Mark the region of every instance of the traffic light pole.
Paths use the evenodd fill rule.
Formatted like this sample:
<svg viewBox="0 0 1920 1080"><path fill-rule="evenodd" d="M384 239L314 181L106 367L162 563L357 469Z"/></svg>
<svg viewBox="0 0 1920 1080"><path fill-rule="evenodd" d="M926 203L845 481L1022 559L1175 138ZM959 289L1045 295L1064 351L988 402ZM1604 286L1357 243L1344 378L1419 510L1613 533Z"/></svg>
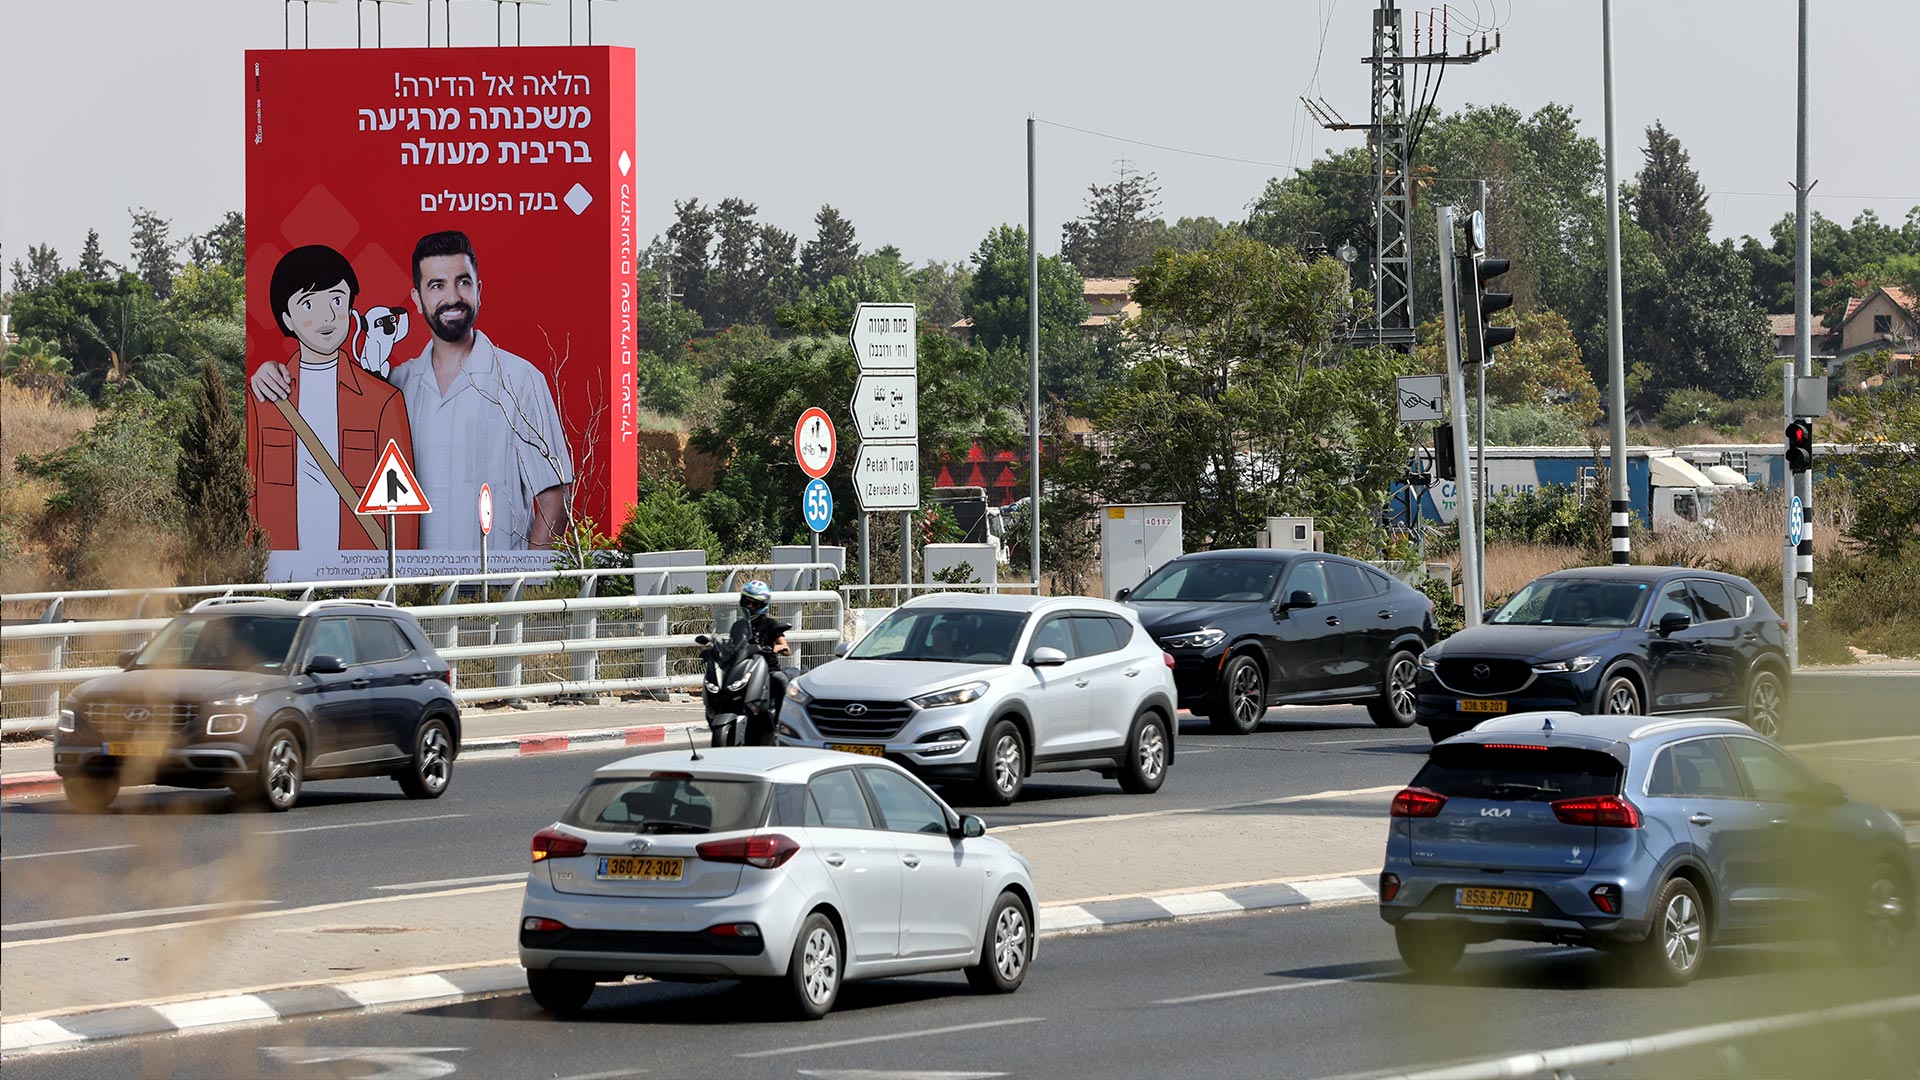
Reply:
<svg viewBox="0 0 1920 1080"><path fill-rule="evenodd" d="M1456 286L1455 231L1453 207L1441 206L1436 208L1440 254L1439 262L1451 414L1454 418L1452 437L1456 476L1460 475L1459 463L1468 462L1467 424L1468 406L1459 340L1460 319ZM1469 628L1480 626L1484 603L1481 574L1475 555L1478 543L1470 472L1463 483L1459 478L1455 483L1459 548L1463 570L1463 593L1464 625Z"/></svg>
<svg viewBox="0 0 1920 1080"><path fill-rule="evenodd" d="M1604 81L1607 283L1608 376L1610 444L1610 508L1612 563L1623 565L1631 562L1630 537L1631 506L1627 483L1625 378L1618 184L1615 157L1615 127L1613 81L1613 45L1611 0L1602 0Z"/></svg>
<svg viewBox="0 0 1920 1080"><path fill-rule="evenodd" d="M1786 412L1789 423L1799 418L1795 399L1798 379L1812 379L1811 324L1810 220L1807 203L1811 185L1808 178L1808 1L1800 0L1798 7L1798 73L1796 175L1795 359L1786 384ZM1813 557L1812 472L1810 468L1796 474L1789 472L1789 516L1796 497L1802 506L1798 549L1789 544L1786 549L1783 602L1787 608L1789 664L1798 666L1799 650L1798 629L1802 587L1809 606L1813 600L1811 580ZM1809 437L1807 449L1811 457L1812 441Z"/></svg>

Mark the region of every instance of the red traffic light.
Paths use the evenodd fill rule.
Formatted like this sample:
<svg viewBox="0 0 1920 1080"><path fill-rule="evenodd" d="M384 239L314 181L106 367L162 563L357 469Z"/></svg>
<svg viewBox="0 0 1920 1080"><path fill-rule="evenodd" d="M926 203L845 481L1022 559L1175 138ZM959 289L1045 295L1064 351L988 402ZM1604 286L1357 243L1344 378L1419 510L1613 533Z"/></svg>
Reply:
<svg viewBox="0 0 1920 1080"><path fill-rule="evenodd" d="M1794 473L1810 471L1813 455L1813 433L1811 424L1804 421L1793 421L1785 427L1785 457L1789 470Z"/></svg>

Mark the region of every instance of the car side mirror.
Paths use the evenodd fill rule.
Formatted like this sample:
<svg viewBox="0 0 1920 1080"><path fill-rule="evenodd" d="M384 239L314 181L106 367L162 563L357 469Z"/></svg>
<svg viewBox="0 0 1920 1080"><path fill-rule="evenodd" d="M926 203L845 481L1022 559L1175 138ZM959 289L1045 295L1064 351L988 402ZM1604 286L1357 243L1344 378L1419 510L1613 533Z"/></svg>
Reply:
<svg viewBox="0 0 1920 1080"><path fill-rule="evenodd" d="M957 829L952 832L956 838L976 838L986 835L986 823L979 817L972 815L962 815Z"/></svg>
<svg viewBox="0 0 1920 1080"><path fill-rule="evenodd" d="M1040 667L1060 666L1066 663L1068 658L1062 650L1051 647L1041 647L1034 650L1030 657L1028 662L1031 666Z"/></svg>
<svg viewBox="0 0 1920 1080"><path fill-rule="evenodd" d="M329 654L322 654L311 657L305 672L310 675L323 675L340 674L346 672L346 666L340 656Z"/></svg>
<svg viewBox="0 0 1920 1080"><path fill-rule="evenodd" d="M1816 805L1834 807L1845 804L1848 800L1844 790L1837 784L1830 782L1822 782L1814 790L1811 801Z"/></svg>
<svg viewBox="0 0 1920 1080"><path fill-rule="evenodd" d="M1499 610L1498 607L1487 607L1482 614L1482 622L1491 622L1496 612Z"/></svg>
<svg viewBox="0 0 1920 1080"><path fill-rule="evenodd" d="M1312 594L1304 590L1294 590L1288 594L1286 599L1281 606L1283 611L1294 609L1306 609L1316 607L1317 603Z"/></svg>
<svg viewBox="0 0 1920 1080"><path fill-rule="evenodd" d="M1688 629L1691 624L1690 616L1682 612L1669 612L1660 618L1657 628L1658 633L1664 637Z"/></svg>
<svg viewBox="0 0 1920 1080"><path fill-rule="evenodd" d="M119 652L117 659L117 666L124 670L131 667L141 650L140 646Z"/></svg>
<svg viewBox="0 0 1920 1080"><path fill-rule="evenodd" d="M836 658L844 658L850 650L851 646L848 642L843 641L835 644L832 651L832 655Z"/></svg>
<svg viewBox="0 0 1920 1080"><path fill-rule="evenodd" d="M1115 598L1116 602L1125 602L1131 595L1133 590L1130 588L1122 588L1116 593Z"/></svg>

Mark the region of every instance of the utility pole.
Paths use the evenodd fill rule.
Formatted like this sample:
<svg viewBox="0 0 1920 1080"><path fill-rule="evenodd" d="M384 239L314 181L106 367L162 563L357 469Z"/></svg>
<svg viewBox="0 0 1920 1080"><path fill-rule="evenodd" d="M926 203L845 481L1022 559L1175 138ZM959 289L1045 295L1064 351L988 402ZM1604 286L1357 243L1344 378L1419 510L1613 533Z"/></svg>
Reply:
<svg viewBox="0 0 1920 1080"><path fill-rule="evenodd" d="M1467 414L1467 401L1458 330L1459 316L1456 279L1454 210L1444 205L1436 208L1445 340L1452 426L1453 451L1456 462L1467 462L1467 433L1464 419ZM1474 499L1465 485L1459 483L1459 473L1456 467L1456 518L1463 571L1463 593L1464 625L1469 628L1480 626L1484 601L1481 573L1475 556L1478 532L1474 512Z"/></svg>
<svg viewBox="0 0 1920 1080"><path fill-rule="evenodd" d="M1788 422L1810 419L1801 415L1802 406L1796 402L1799 380L1813 377L1811 350L1811 319L1810 220L1807 202L1813 184L1808 180L1808 2L1800 0L1798 7L1798 73L1796 163L1795 362L1786 380L1786 411ZM1785 548L1784 603L1787 610L1789 665L1797 668L1799 656L1799 609L1803 596L1809 607L1813 601L1812 583L1813 545L1812 495L1813 476L1811 468L1798 473L1788 471L1788 512L1790 517L1794 503L1800 503L1801 521L1797 548L1789 539Z"/></svg>
<svg viewBox="0 0 1920 1080"><path fill-rule="evenodd" d="M1611 501L1610 508L1612 563L1624 565L1630 562L1630 513L1627 478L1624 355L1618 182L1615 161L1615 126L1613 76L1612 0L1602 0L1605 121L1606 234L1608 274L1608 300L1609 403L1611 446Z"/></svg>
<svg viewBox="0 0 1920 1080"><path fill-rule="evenodd" d="M1473 468L1476 507L1475 520L1481 527L1476 534L1477 543L1476 556L1481 582L1485 581L1485 514L1487 491L1485 464L1486 386L1486 368L1492 361L1490 349L1486 355L1474 358L1477 383L1477 415L1475 427L1475 454ZM1486 219L1488 182L1482 179L1475 181L1477 209L1483 223Z"/></svg>
<svg viewBox="0 0 1920 1080"><path fill-rule="evenodd" d="M1037 207L1035 173L1035 138L1036 120L1030 116L1027 123L1027 148L1029 271L1029 306L1030 426L1029 439L1031 550L1032 575L1034 595L1040 595L1041 586L1041 491L1039 357L1039 258L1037 248Z"/></svg>
<svg viewBox="0 0 1920 1080"><path fill-rule="evenodd" d="M1361 62L1371 65L1371 118L1367 124L1348 123L1325 100L1301 98L1311 115L1327 130L1368 130L1373 180L1371 213L1372 241L1369 287L1375 302L1370 324L1352 328L1347 340L1356 345L1379 345L1410 353L1414 350L1416 321L1413 305L1412 213L1410 124L1433 98L1409 106L1406 91L1411 66L1472 64L1500 48L1499 31L1494 29L1491 45L1483 31L1476 46L1471 33L1462 33L1463 52L1454 54L1444 11L1436 27L1433 14L1427 15L1426 50L1421 50L1420 13L1414 12L1413 55L1407 55L1400 0L1379 0L1372 20L1372 50Z"/></svg>

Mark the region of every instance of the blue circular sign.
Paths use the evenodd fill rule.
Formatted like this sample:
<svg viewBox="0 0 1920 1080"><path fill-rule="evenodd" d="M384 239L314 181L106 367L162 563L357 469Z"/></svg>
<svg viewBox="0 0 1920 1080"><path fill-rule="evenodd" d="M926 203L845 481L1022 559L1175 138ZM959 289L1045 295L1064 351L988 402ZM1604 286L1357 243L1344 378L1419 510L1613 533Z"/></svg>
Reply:
<svg viewBox="0 0 1920 1080"><path fill-rule="evenodd" d="M1791 501L1790 505L1788 525L1789 525L1788 538L1790 544L1797 546L1801 543L1804 524L1804 510L1802 500L1796 495Z"/></svg>
<svg viewBox="0 0 1920 1080"><path fill-rule="evenodd" d="M831 524L833 513L833 499L830 488L824 480L816 478L809 481L803 493L803 516L808 527L816 533L822 532Z"/></svg>

